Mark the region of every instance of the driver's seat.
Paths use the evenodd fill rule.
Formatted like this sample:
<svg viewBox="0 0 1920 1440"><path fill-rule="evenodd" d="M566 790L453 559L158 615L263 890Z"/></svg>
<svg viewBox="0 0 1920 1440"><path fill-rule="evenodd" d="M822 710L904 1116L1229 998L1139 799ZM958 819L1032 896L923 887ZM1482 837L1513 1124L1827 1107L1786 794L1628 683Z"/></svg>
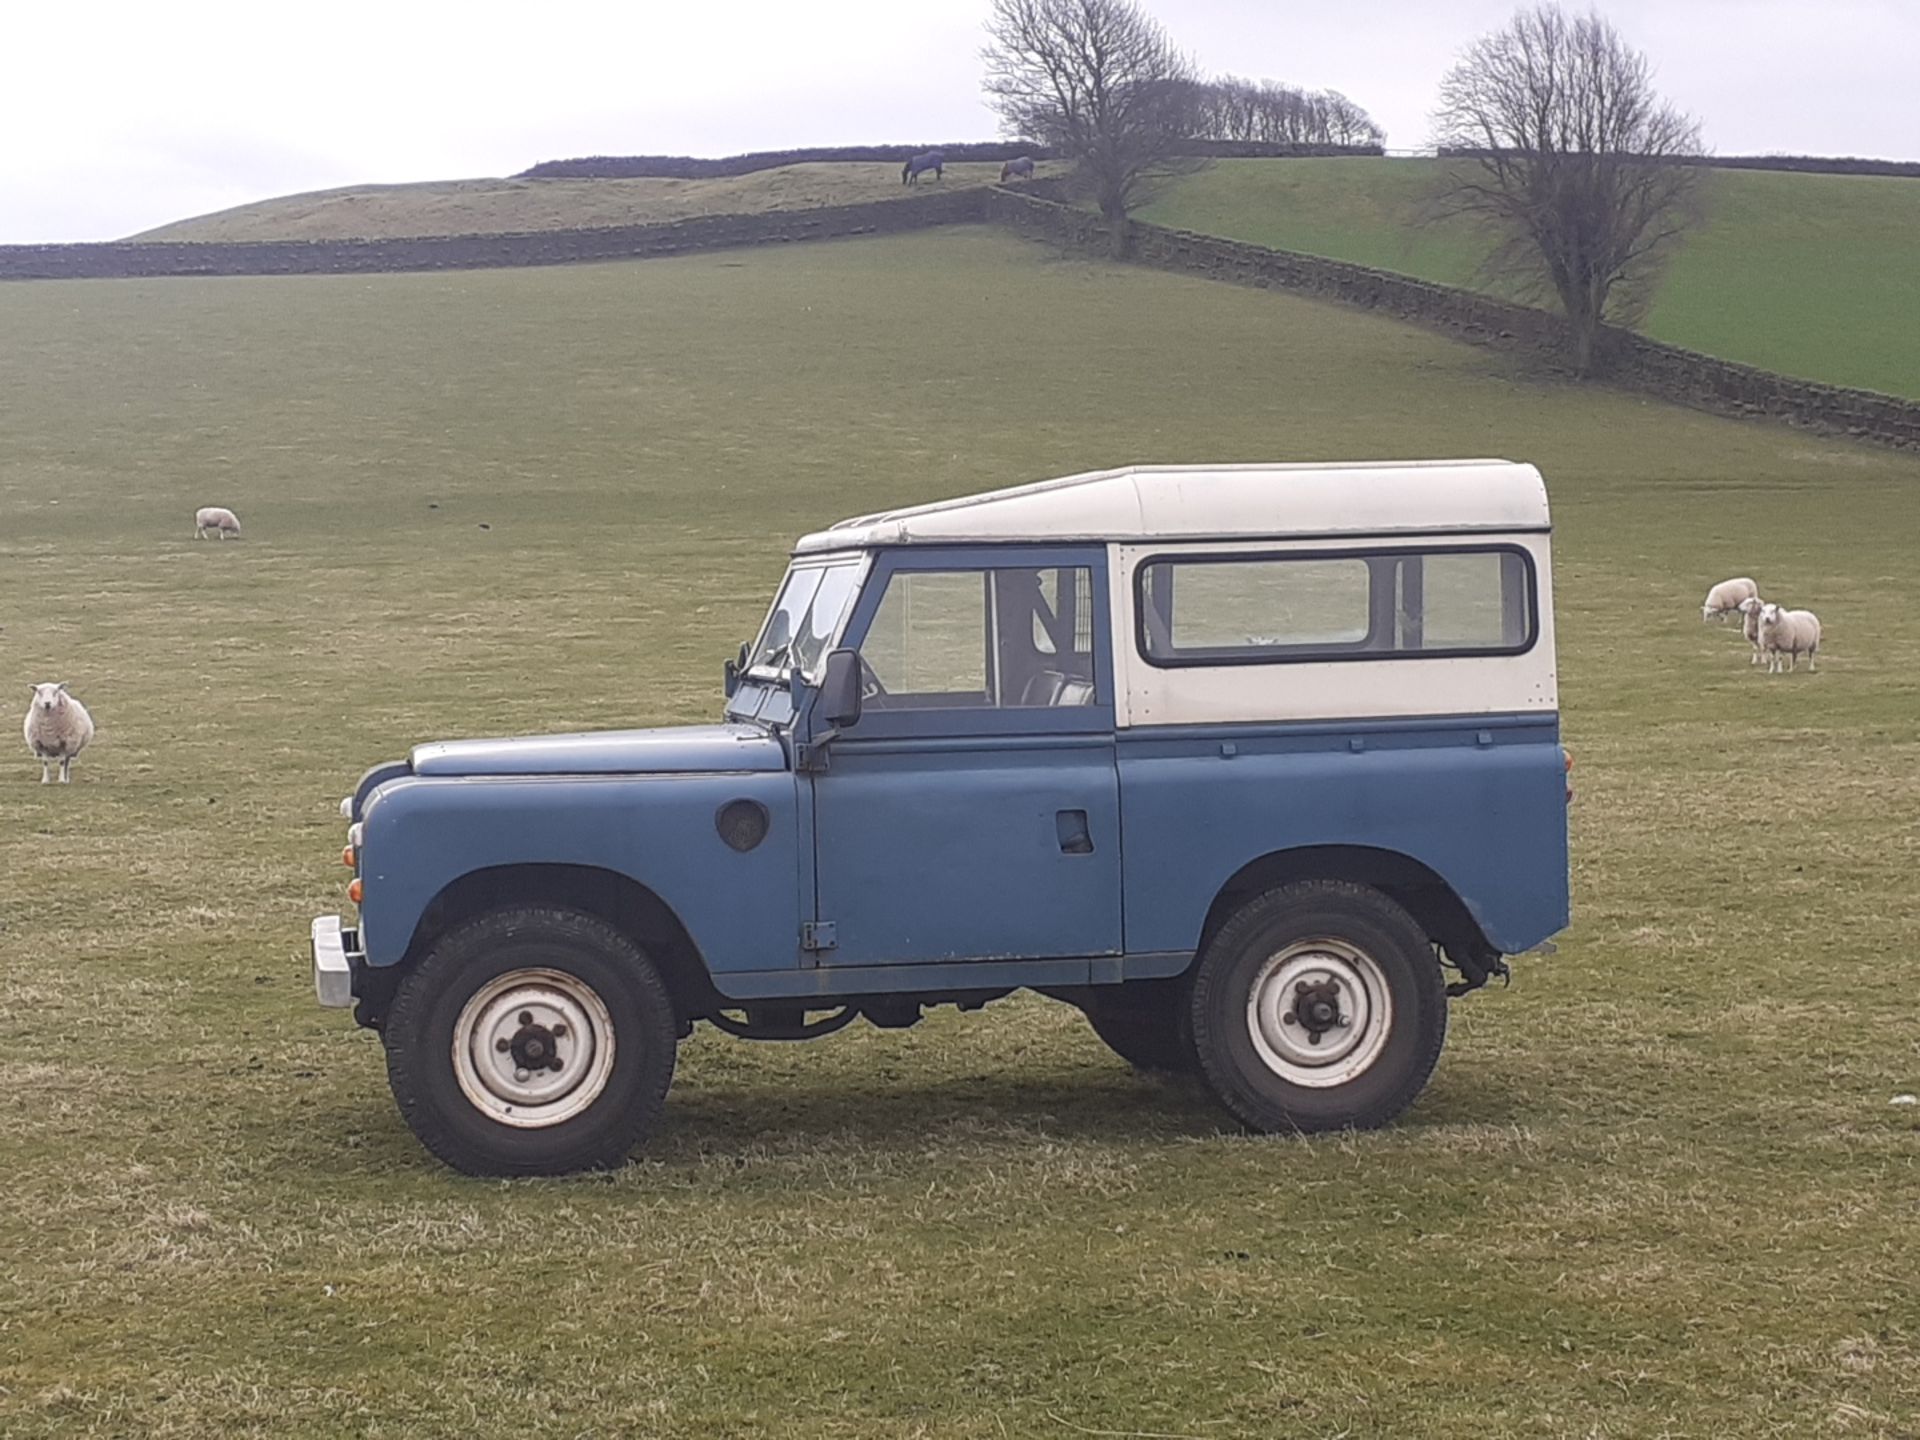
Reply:
<svg viewBox="0 0 1920 1440"><path fill-rule="evenodd" d="M1032 675L1022 687L1017 704L1022 707L1050 707L1061 703L1061 695L1068 682L1068 677L1061 672L1049 669L1039 671Z"/></svg>

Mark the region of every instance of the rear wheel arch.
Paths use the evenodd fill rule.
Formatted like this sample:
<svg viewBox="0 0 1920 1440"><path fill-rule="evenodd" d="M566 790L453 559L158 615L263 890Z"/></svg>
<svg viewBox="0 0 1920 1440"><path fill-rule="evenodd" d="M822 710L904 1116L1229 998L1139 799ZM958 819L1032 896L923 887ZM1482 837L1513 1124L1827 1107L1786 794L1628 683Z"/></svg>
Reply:
<svg viewBox="0 0 1920 1440"><path fill-rule="evenodd" d="M1201 951L1234 913L1263 893L1300 881L1338 881L1380 891L1407 912L1433 943L1446 949L1450 957L1492 957L1498 954L1458 893L1434 869L1401 852L1366 846L1334 845L1306 847L1272 852L1247 863L1221 887L1208 911L1197 948Z"/></svg>
<svg viewBox="0 0 1920 1440"><path fill-rule="evenodd" d="M361 1022L381 1026L396 987L443 935L458 925L492 911L528 907L546 907L576 911L608 923L645 952L671 993L683 1035L691 1019L720 1003L700 952L677 915L658 894L627 875L607 868L573 864L530 863L488 867L468 872L444 886L423 909L402 959L392 966L369 969L363 974Z"/></svg>

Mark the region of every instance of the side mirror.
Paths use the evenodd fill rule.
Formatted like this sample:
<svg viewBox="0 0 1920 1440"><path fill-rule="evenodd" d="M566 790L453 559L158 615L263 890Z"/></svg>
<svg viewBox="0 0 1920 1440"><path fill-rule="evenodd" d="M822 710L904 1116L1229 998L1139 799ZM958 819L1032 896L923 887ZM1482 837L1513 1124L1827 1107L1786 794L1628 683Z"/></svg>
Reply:
<svg viewBox="0 0 1920 1440"><path fill-rule="evenodd" d="M738 688L740 672L737 662L730 658L724 662L723 671L723 695L730 700L735 694Z"/></svg>
<svg viewBox="0 0 1920 1440"><path fill-rule="evenodd" d="M834 650L828 655L817 701L820 715L834 728L850 728L858 723L862 709L861 667L857 650L843 648Z"/></svg>

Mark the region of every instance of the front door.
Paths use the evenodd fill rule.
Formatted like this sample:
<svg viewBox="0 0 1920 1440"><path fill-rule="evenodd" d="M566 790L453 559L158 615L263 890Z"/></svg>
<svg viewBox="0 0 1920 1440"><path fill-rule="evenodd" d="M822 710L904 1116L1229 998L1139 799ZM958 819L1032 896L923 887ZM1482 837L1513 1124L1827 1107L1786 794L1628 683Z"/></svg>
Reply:
<svg viewBox="0 0 1920 1440"><path fill-rule="evenodd" d="M1119 820L1104 554L1099 548L897 551L879 557L842 643L860 650L865 685L861 719L830 742L826 769L813 774L817 962L837 966L1114 955L1121 951Z"/></svg>

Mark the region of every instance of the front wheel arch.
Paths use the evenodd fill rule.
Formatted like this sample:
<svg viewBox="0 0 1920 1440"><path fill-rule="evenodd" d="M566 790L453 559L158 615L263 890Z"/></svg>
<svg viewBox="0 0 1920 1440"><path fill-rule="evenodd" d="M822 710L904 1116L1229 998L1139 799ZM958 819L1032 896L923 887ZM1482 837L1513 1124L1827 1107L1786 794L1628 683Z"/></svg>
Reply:
<svg viewBox="0 0 1920 1440"><path fill-rule="evenodd" d="M492 911L531 907L562 908L597 918L619 931L647 954L671 992L682 1037L690 1031L690 1017L708 1012L720 1003L700 951L676 913L658 894L626 874L601 867L556 863L532 863L486 867L468 872L447 884L424 906L402 958L392 966L368 967L359 978L360 1020L373 1028L383 1029L393 996L403 979L450 929Z"/></svg>

